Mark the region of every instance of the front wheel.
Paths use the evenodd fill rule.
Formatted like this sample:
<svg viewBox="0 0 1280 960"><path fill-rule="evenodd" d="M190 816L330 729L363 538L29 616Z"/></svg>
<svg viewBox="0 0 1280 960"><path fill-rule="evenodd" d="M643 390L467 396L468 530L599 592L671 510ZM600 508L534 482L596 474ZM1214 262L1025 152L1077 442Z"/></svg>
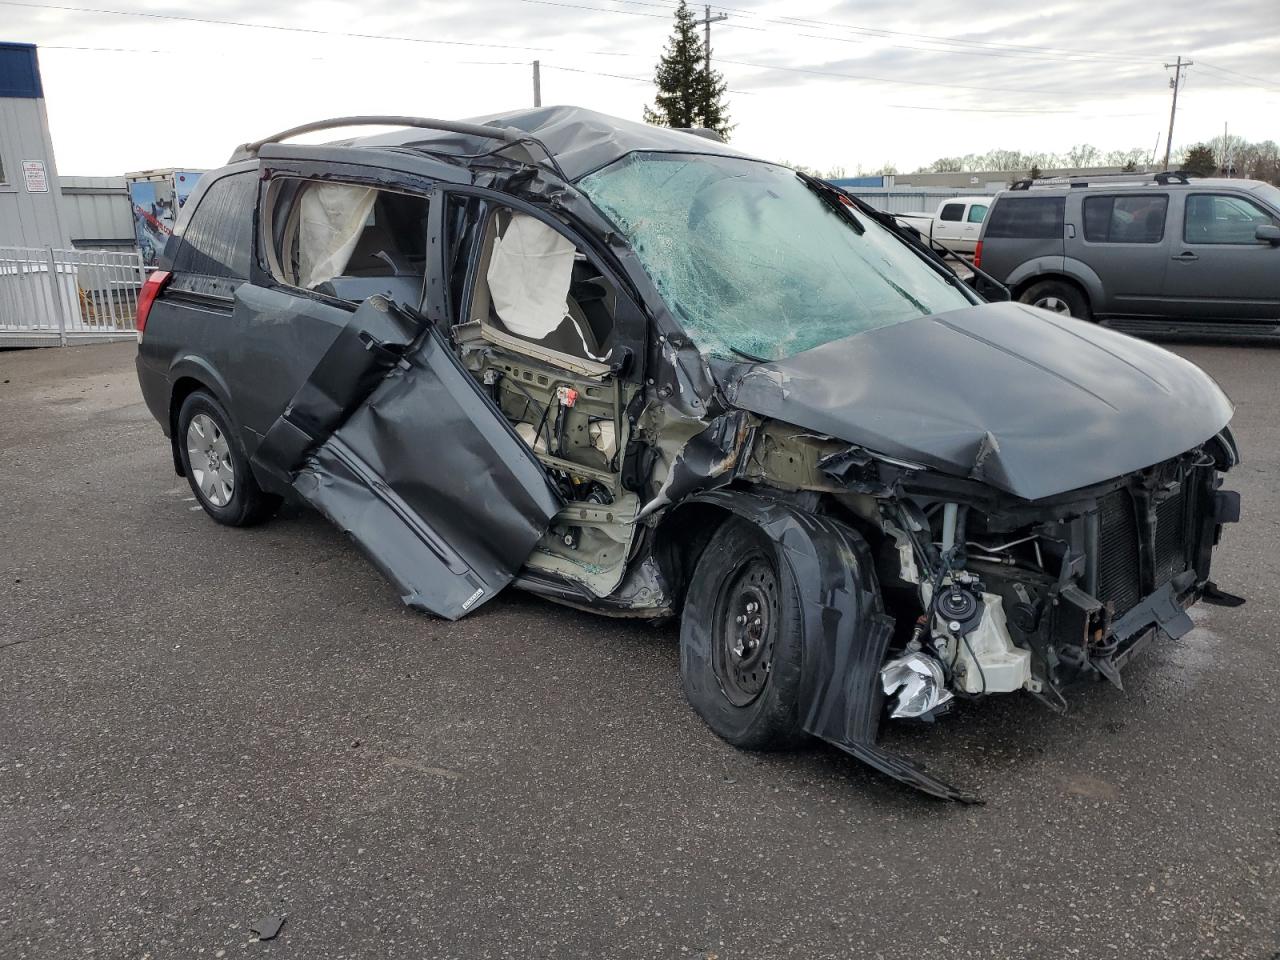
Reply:
<svg viewBox="0 0 1280 960"><path fill-rule="evenodd" d="M1047 280L1032 285L1020 296L1020 302L1032 305L1057 314L1087 321L1092 317L1088 299L1080 289L1065 281Z"/></svg>
<svg viewBox="0 0 1280 960"><path fill-rule="evenodd" d="M798 713L802 642L798 590L776 544L753 525L733 517L719 528L701 555L690 582L681 623L681 676L685 695L691 706L716 734L743 749L779 749L793 745L802 738Z"/></svg>
<svg viewBox="0 0 1280 960"><path fill-rule="evenodd" d="M203 391L195 391L185 399L179 412L176 438L184 471L200 505L217 522L232 526L248 526L266 520L279 506L281 498L262 492L252 474L242 445L230 426L230 419L223 408L213 396Z"/></svg>

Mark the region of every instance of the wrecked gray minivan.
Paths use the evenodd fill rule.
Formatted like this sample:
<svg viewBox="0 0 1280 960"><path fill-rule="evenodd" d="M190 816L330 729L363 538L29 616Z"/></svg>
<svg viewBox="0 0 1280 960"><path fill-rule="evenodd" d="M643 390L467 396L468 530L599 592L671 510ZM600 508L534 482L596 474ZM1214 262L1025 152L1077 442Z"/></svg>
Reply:
<svg viewBox="0 0 1280 960"><path fill-rule="evenodd" d="M240 147L227 167L204 175L141 299L138 371L146 402L172 441L174 462L214 520L239 525L263 520L285 494L305 499L349 534L414 607L452 620L478 609L508 584L574 606L623 617L681 616L681 677L690 704L719 736L743 748L771 748L810 733L939 798L973 798L875 743L885 719L937 719L958 699L1022 691L1061 711L1072 683L1101 677L1120 685L1120 670L1151 637L1186 633L1193 601L1235 602L1209 579L1222 524L1238 519L1239 496L1219 488L1237 459L1228 398L1198 367L1153 345L1017 303L984 301L895 221L819 180L752 158L702 133L657 128L558 106L459 123L410 118L341 118ZM403 129L320 146L282 142L302 132L371 122Z"/></svg>

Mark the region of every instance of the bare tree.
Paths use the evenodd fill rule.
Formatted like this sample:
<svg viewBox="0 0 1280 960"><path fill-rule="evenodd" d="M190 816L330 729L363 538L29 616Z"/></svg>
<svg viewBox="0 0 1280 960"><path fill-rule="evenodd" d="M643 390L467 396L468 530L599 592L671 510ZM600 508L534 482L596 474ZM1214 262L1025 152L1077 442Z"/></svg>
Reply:
<svg viewBox="0 0 1280 960"><path fill-rule="evenodd" d="M1088 143L1075 145L1067 152L1065 157L1069 166L1079 168L1087 167L1097 163L1101 156L1101 151L1093 145Z"/></svg>
<svg viewBox="0 0 1280 960"><path fill-rule="evenodd" d="M1027 166L1027 158L1021 151L1005 149L993 149L986 154L982 161L984 169L995 171L1022 170Z"/></svg>
<svg viewBox="0 0 1280 960"><path fill-rule="evenodd" d="M1105 161L1107 165L1120 167L1128 171L1135 170L1138 165L1145 162L1149 154L1149 149L1142 147L1134 147L1126 149L1118 149L1107 151L1105 155Z"/></svg>

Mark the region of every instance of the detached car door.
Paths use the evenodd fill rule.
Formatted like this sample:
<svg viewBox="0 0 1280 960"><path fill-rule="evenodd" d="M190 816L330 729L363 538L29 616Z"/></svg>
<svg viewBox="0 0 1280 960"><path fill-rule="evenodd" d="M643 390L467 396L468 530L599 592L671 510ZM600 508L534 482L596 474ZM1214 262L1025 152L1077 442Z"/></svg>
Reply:
<svg viewBox="0 0 1280 960"><path fill-rule="evenodd" d="M530 450L461 365L436 325L446 328L440 236L442 208L433 182L407 177L391 185L386 171L346 171L303 207L306 191L297 192L298 210L279 209L262 238L271 243L266 276L246 308L257 310L258 340L265 372L274 350L289 348L296 338L272 330L289 324L320 332L301 357L277 358L288 376L257 391L262 438L250 456L256 473L278 486L288 485L346 532L397 587L406 604L453 620L475 609L511 582L563 503Z"/></svg>

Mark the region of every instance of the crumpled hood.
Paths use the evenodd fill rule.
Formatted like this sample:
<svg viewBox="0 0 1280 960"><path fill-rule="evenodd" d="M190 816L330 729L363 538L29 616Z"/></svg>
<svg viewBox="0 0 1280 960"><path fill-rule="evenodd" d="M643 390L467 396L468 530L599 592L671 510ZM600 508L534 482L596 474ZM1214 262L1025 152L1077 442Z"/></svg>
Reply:
<svg viewBox="0 0 1280 960"><path fill-rule="evenodd" d="M746 410L952 474L971 477L1025 499L1038 499L1117 477L1185 452L1219 432L1232 417L1233 406L1218 385L1197 366L1164 349L1097 326L1016 303L991 303L921 318L845 338L780 361L736 368L723 385L731 402Z"/></svg>

